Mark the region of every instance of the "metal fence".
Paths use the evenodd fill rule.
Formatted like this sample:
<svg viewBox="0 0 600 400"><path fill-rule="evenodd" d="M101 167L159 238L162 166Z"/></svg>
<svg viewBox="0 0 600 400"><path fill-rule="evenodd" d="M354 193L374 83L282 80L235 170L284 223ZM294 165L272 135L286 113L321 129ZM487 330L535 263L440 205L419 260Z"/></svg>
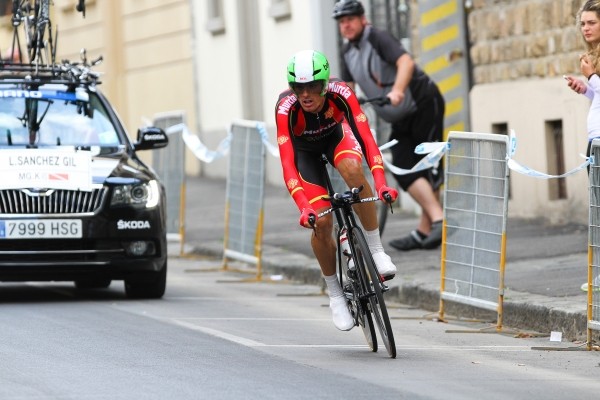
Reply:
<svg viewBox="0 0 600 400"><path fill-rule="evenodd" d="M593 156L593 163L590 164L589 182L590 186L589 232L588 249L588 306L587 308L588 348L591 348L592 342L591 338L592 334L592 330L600 331L600 140L595 139L592 143L591 150L591 156Z"/></svg>
<svg viewBox="0 0 600 400"><path fill-rule="evenodd" d="M508 195L508 175L509 171L506 159L508 146L508 136L501 135L451 131L448 138L450 148L446 156L445 168L446 180L444 195L444 227L441 257L441 274L440 317L444 315L444 301L448 300L498 312L497 329L502 328L502 316L506 243L506 230Z"/></svg>
<svg viewBox="0 0 600 400"><path fill-rule="evenodd" d="M227 259L233 259L256 265L258 278L261 274L261 256L263 217L265 162L265 150L259 130L260 121L236 120L231 124L231 138L226 195L226 206L224 252L224 269L227 269Z"/></svg>
<svg viewBox="0 0 600 400"><path fill-rule="evenodd" d="M182 131L168 132L169 143L167 147L153 151L152 164L153 168L158 174L166 190L167 218L166 224L167 228L167 237L171 240L180 240L183 244L184 227L185 169L185 144L182 138ZM159 114L154 116L153 121L153 125L166 130L170 127L185 123L185 118L182 112L177 111Z"/></svg>

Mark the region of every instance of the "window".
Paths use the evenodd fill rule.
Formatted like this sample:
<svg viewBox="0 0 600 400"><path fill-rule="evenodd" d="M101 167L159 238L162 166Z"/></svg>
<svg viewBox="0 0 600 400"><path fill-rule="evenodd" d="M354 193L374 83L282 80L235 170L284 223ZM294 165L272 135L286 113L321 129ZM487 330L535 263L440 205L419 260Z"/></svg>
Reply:
<svg viewBox="0 0 600 400"><path fill-rule="evenodd" d="M561 175L565 173L564 155L563 148L563 129L562 120L555 120L551 121L546 121L545 125L546 137L546 152L548 167L548 174L555 175ZM548 179L549 189L549 200L567 199L567 194L566 183L565 178L561 178L557 179Z"/></svg>

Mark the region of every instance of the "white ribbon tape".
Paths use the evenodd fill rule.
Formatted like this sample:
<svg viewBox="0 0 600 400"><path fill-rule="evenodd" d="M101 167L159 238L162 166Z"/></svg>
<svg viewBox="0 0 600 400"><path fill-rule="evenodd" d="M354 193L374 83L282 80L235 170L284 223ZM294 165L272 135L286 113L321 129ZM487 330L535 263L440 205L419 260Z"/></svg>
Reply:
<svg viewBox="0 0 600 400"><path fill-rule="evenodd" d="M520 164L512 158L507 158L508 166L511 170L524 175L536 178L542 179L546 179L563 178L584 169L593 162L593 158L589 156L586 161L577 167L567 172L560 175L551 175L534 170L528 167L524 166Z"/></svg>
<svg viewBox="0 0 600 400"><path fill-rule="evenodd" d="M191 133L185 124L179 124L168 127L165 132L169 134L181 131L183 140L186 145L198 159L206 163L210 163L229 154L231 141L232 139L231 127L228 129L227 136L222 140L214 151L209 149L203 144L198 136ZM260 135L263 143L271 155L275 157L279 157L279 153L277 148L269 142L267 132L263 123L257 123L256 128Z"/></svg>
<svg viewBox="0 0 600 400"><path fill-rule="evenodd" d="M257 123L257 130L258 130L262 140L263 144L269 153L274 157L279 158L279 151L278 147L275 146L269 141L268 134L264 125L264 123Z"/></svg>
<svg viewBox="0 0 600 400"><path fill-rule="evenodd" d="M450 147L449 143L445 142L428 142L418 145L415 149L415 153L420 154L428 154L410 169L403 169L395 166L384 157L383 161L387 169L395 175L404 175L420 171L431 168L437 169L440 161ZM387 149L398 142L394 140L380 146L381 150ZM394 143L390 145L393 141Z"/></svg>
<svg viewBox="0 0 600 400"><path fill-rule="evenodd" d="M578 172L583 169L587 169L587 166L593 163L593 157L586 157L582 155L585 159L583 163L575 168L567 172L560 175L552 175L537 171L526 166L523 166L512 158L516 151L516 138L515 131L511 128L509 135L509 149L507 149L507 163L510 170L528 176L541 179L548 179L563 178Z"/></svg>

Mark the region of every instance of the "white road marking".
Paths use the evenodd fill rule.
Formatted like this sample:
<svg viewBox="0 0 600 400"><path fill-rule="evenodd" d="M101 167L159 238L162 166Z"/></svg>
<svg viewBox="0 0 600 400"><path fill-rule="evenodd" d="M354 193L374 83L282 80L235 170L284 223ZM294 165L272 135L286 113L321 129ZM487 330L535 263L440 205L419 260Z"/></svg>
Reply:
<svg viewBox="0 0 600 400"><path fill-rule="evenodd" d="M179 318L170 320L180 326L239 344L248 347L288 348L369 348L365 345L315 344L268 344L259 342L246 338L234 335L218 330L194 324L187 321L192 320L270 320L287 321L291 319L261 318ZM410 351L438 351L442 350L449 351L484 351L491 352L508 351L512 352L531 351L531 346L496 346L492 345L480 346L425 346L403 345L396 344L397 350ZM294 319L298 321L303 319Z"/></svg>

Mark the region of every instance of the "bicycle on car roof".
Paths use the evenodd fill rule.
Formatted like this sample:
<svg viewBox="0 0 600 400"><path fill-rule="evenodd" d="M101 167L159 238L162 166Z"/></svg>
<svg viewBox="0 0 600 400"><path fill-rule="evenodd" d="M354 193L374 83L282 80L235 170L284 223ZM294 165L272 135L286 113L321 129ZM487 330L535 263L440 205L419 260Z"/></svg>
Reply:
<svg viewBox="0 0 600 400"><path fill-rule="evenodd" d="M26 62L41 66L48 66L55 63L56 59L56 55L57 33L53 37L52 26L50 16L50 8L53 4L53 0L12 0L12 16L11 21L13 28L13 36L11 50L11 58L19 63L23 64ZM85 16L85 0L78 0L76 10ZM26 50L24 53L21 44L21 37L23 37ZM27 54L27 59L23 60L23 54ZM22 26L22 35L18 32ZM19 60L15 60L15 53Z"/></svg>

